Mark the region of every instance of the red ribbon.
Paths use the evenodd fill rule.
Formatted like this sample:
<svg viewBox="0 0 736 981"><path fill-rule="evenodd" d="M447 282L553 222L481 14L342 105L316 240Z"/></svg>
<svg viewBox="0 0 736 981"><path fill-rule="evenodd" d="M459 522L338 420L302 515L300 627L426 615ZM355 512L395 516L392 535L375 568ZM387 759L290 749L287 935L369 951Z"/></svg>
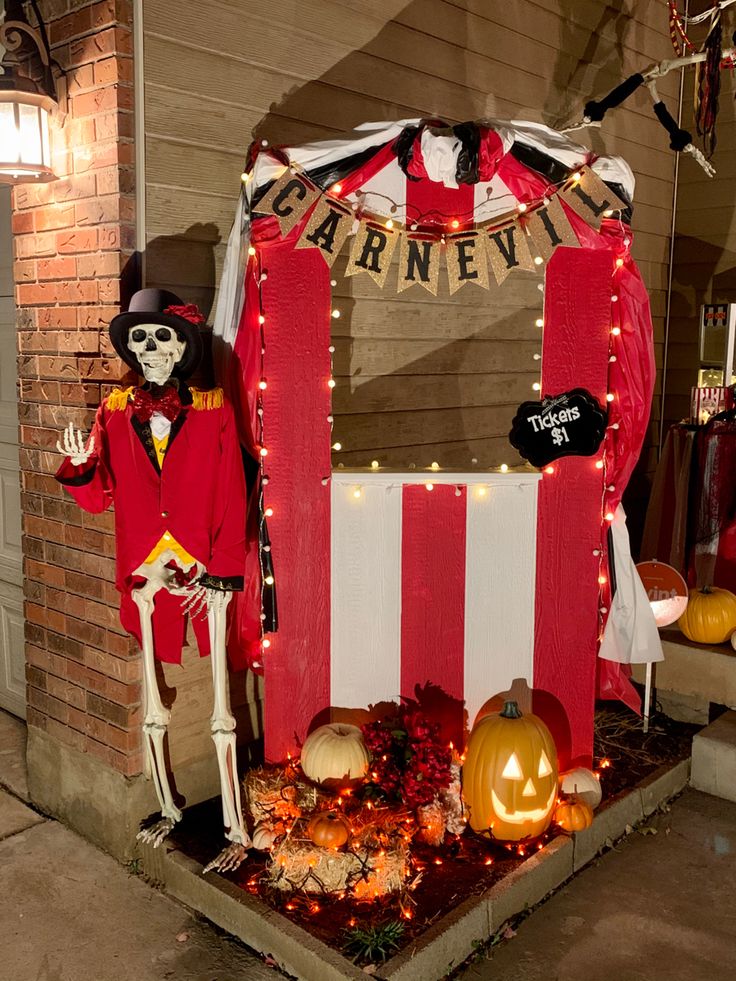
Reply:
<svg viewBox="0 0 736 981"><path fill-rule="evenodd" d="M159 412L172 422L177 418L182 409L180 397L175 388L167 385L160 394L154 395L150 390L138 388L135 393L133 400L133 413L139 421L146 422L150 420L154 412Z"/></svg>

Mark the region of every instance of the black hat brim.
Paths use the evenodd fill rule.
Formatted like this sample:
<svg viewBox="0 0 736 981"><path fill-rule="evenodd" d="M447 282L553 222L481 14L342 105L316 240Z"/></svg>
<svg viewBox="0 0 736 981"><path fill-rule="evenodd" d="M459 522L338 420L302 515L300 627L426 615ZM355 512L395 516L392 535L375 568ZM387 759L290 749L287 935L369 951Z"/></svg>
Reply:
<svg viewBox="0 0 736 981"><path fill-rule="evenodd" d="M113 318L109 327L110 338L115 351L128 366L140 374L141 367L137 359L127 346L130 328L142 324L154 324L171 327L186 342L186 348L182 358L174 367L172 374L176 377L184 380L191 376L197 368L202 358L203 348L199 327L186 319L173 314L153 312L124 312Z"/></svg>

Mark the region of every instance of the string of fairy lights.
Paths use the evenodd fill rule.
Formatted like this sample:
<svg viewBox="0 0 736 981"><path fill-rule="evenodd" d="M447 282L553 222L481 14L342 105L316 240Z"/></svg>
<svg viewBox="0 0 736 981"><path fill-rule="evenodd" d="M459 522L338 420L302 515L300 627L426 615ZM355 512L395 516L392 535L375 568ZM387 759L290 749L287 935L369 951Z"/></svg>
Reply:
<svg viewBox="0 0 736 981"><path fill-rule="evenodd" d="M262 266L258 249L252 243L248 250L250 260L255 263L254 271L258 288L258 322L260 329L260 376L257 393L257 426L256 439L259 455L260 480L259 503L259 563L261 575L261 647L263 652L273 645L265 629L265 612L266 590L273 590L274 577L263 553L271 552L266 530L266 520L274 514L273 508L266 504L266 487L269 481L265 465L269 453L264 441L264 393L268 387L265 372L266 338L266 314L264 310L262 285L267 279L267 272ZM595 460L594 467L602 472L601 499L601 539L592 553L598 558L598 640L601 641L607 613L609 591L607 534L615 515L608 505L609 496L616 488L608 483L606 442L608 430L619 430L619 422L610 420L616 406L615 395L609 390L606 395L608 424L602 447L602 455ZM611 320L608 357L609 366L617 361L616 351L622 331L617 312L616 274L623 268L629 255L630 238L619 216L624 253L615 257L613 275L614 291L611 296ZM423 213L418 211L408 227L413 231L434 225L443 227L439 240L444 245L446 229L450 234L475 218L477 208L465 215L447 215L434 210ZM408 214L409 204L396 202L386 195L358 190L351 205L357 219L369 220L390 230L396 225L393 218L368 217L365 210L365 202L369 193L389 202L391 213L396 214L401 207ZM581 180L581 171L575 167L564 180L549 184L545 194L533 202L517 202L515 210L519 216L550 203L551 191L571 186ZM330 393L330 410L327 418L332 452L343 451L342 441L333 438L335 419L332 407L332 394L336 386L334 357L336 345L329 343L329 373L324 381ZM539 366L540 378L532 384L532 390L540 395L542 387L542 354L537 352L532 356ZM535 265L543 276L544 259L535 252L531 252ZM357 482L352 491L353 498L358 501L364 494L364 487ZM340 319L341 311L331 300L329 317L334 320ZM475 484L473 493L484 498L489 489L482 484ZM329 190L336 197L344 189L338 181ZM541 470L549 478L557 472L551 464ZM369 469L374 472L382 470L380 461L373 459ZM544 330L544 312L535 319L535 326ZM427 469L431 472L439 472L443 468L434 460ZM293 173L306 172L293 161L288 165ZM496 470L503 474L510 473L509 465L503 462ZM434 491L435 483L430 478L423 484L428 492ZM241 175L245 184L253 178L251 171ZM461 485L455 485L455 495L461 496ZM331 295L338 282L330 279ZM610 218L615 213L607 209L603 217ZM324 477L321 484L328 485L331 478ZM432 217L439 217L442 221L433 221ZM524 228L528 239L531 234ZM545 290L541 282L538 289Z"/></svg>

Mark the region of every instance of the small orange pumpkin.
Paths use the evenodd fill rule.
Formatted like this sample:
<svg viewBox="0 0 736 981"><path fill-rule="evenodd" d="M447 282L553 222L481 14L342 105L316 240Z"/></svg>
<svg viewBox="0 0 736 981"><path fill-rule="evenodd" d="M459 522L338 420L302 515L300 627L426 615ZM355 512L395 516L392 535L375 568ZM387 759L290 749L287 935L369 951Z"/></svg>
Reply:
<svg viewBox="0 0 736 981"><path fill-rule="evenodd" d="M320 847L338 849L345 845L348 839L350 831L348 821L342 813L334 810L317 812L310 820L307 827L307 834L314 844Z"/></svg>
<svg viewBox="0 0 736 981"><path fill-rule="evenodd" d="M554 815L554 822L565 831L572 832L584 830L592 824L593 818L593 811L589 804L579 799L564 800L557 805Z"/></svg>

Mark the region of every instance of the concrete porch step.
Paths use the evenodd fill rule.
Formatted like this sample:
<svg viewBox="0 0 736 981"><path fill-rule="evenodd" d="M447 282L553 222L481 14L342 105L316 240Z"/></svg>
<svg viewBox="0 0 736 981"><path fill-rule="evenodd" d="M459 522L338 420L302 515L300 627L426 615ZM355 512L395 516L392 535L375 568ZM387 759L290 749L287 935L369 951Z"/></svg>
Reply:
<svg viewBox="0 0 736 981"><path fill-rule="evenodd" d="M662 631L662 643L665 660L654 665L653 684L658 702L669 717L684 722L707 725L710 720L710 705L714 704L736 709L736 653L729 643L720 645L702 645L690 641L677 629ZM634 679L643 685L645 678L645 665L636 665L633 672Z"/></svg>
<svg viewBox="0 0 736 981"><path fill-rule="evenodd" d="M725 713L693 738L692 755L691 785L696 789L727 800L736 801L736 711L731 710Z"/></svg>

